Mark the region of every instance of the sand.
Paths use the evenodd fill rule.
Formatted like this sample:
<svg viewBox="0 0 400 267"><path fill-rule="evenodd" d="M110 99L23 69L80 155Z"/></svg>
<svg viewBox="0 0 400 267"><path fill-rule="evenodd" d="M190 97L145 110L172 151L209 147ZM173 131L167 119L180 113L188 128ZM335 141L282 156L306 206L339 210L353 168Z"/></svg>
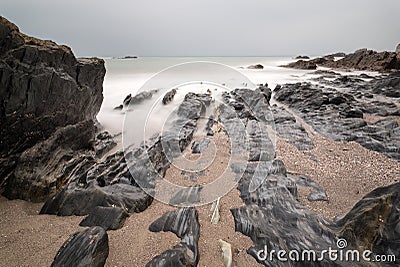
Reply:
<svg viewBox="0 0 400 267"><path fill-rule="evenodd" d="M370 191L378 187L398 182L400 175L400 164L376 152L370 151L353 142L347 143L335 142L317 135L310 135L315 147L309 151L300 151L283 139L277 139L277 158L283 160L289 172L295 174L304 174L308 175L326 190L329 198L329 202L311 202L307 200L308 189L299 187L300 199L301 203L313 211L330 219L337 215L344 214L350 210L354 204ZM0 198L0 266L49 266L62 243L72 234L84 228L77 226L83 217L61 217L38 214L43 203L36 204L18 200L10 201L4 198ZM177 244L181 241L172 233L151 233L148 229L149 225L164 213L175 208L155 200L148 209L139 214L133 214L127 219L123 229L108 232L110 253L105 266L143 266L155 256ZM235 266L260 266L253 258L246 253L246 249L252 245L251 240L245 236L234 231L234 221L229 209L243 206L238 190L234 189L221 198L220 209L221 219L217 225L210 224L211 217L210 204L198 207L201 234L199 242L200 258L199 266L223 266L218 239L222 239L230 243L239 252L235 257ZM219 173L226 165L229 155L222 149L215 159L217 163L211 165L204 177L198 177L199 182L203 178L209 182L213 174ZM172 168L167 171L166 178L172 181L181 179L180 173L176 169ZM227 143L225 138L217 136L215 142L221 144ZM185 181L185 186L194 183Z"/></svg>

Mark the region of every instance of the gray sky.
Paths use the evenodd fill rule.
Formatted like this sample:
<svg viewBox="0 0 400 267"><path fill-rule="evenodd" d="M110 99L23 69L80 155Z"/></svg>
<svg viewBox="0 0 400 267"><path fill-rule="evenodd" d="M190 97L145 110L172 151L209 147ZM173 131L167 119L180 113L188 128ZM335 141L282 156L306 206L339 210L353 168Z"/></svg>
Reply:
<svg viewBox="0 0 400 267"><path fill-rule="evenodd" d="M367 47L376 50L393 50L400 41L400 0L235 0L116 0L112 1L90 0L71 0L67 1L45 0L26 1L22 0L0 0L0 14L17 24L23 32L40 38L49 39L72 47L73 51L80 56L116 56L129 55L152 56L270 56L307 54L316 55L341 51L350 52L363 47Z"/></svg>

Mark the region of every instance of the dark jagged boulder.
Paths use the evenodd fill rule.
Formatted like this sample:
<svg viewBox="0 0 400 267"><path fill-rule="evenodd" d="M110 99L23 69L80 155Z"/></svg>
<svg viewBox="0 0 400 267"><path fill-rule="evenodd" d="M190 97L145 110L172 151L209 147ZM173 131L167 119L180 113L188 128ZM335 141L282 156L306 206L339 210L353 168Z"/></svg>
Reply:
<svg viewBox="0 0 400 267"><path fill-rule="evenodd" d="M177 92L177 90L176 89L172 89L172 90L166 93L163 98L162 103L165 105L169 103L173 100L174 97Z"/></svg>
<svg viewBox="0 0 400 267"><path fill-rule="evenodd" d="M210 139L206 138L202 139L203 140L193 142L191 147L193 155L194 154L199 154L206 150L210 142Z"/></svg>
<svg viewBox="0 0 400 267"><path fill-rule="evenodd" d="M171 199L169 203L170 205L179 206L192 206L200 202L200 191L202 190L202 186L200 185L195 185L197 186L192 186L184 188L177 192Z"/></svg>
<svg viewBox="0 0 400 267"><path fill-rule="evenodd" d="M80 222L79 226L88 226L90 227L95 226L99 226L107 230L116 230L122 228L126 219L129 215L124 209L117 207L103 207L99 206L92 209L89 213L87 217Z"/></svg>
<svg viewBox="0 0 400 267"><path fill-rule="evenodd" d="M104 266L109 253L108 236L106 231L100 227L91 227L74 234L65 242L57 253L51 266L53 267L62 266L88 266L99 267Z"/></svg>
<svg viewBox="0 0 400 267"><path fill-rule="evenodd" d="M353 207L352 210L341 219L336 222L336 226L339 231L339 235L345 238L351 244L357 247L370 250L377 255L394 255L397 259L396 263L391 263L394 265L400 264L400 211L400 182L389 186L378 188L368 194Z"/></svg>
<svg viewBox="0 0 400 267"><path fill-rule="evenodd" d="M298 55L300 56L296 56L295 59L310 59L310 57L308 56Z"/></svg>
<svg viewBox="0 0 400 267"><path fill-rule="evenodd" d="M199 259L198 243L200 235L200 226L198 220L198 213L196 209L192 207L185 207L166 213L150 225L149 230L153 232L169 231L177 235L182 241L175 246L152 259L146 266L149 267L171 266L184 267L188 266L193 267L197 266Z"/></svg>
<svg viewBox="0 0 400 267"><path fill-rule="evenodd" d="M257 65L251 65L246 68L250 69L263 69L264 67L264 66L260 64L255 64Z"/></svg>
<svg viewBox="0 0 400 267"><path fill-rule="evenodd" d="M53 42L41 40L21 34L14 24L1 17L0 20L1 34L0 38L2 45L0 56L0 95L2 95L0 109L1 122L2 126L0 132L1 136L0 151L2 156L20 152L32 146L40 140L46 140L57 128L87 120L94 120L100 108L103 99L102 90L102 85L105 72L104 61L100 59L76 59L69 47L60 46Z"/></svg>
<svg viewBox="0 0 400 267"><path fill-rule="evenodd" d="M77 59L69 47L58 45L51 41L43 41L20 33L18 27L0 16L0 125L0 185L8 198L22 198L26 200L41 201L54 191L55 181L60 179L51 171L70 163L75 156L80 154L94 151L92 143L95 139L94 121L103 100L102 89L103 80L105 73L104 61L100 59ZM47 169L43 169L47 164L52 165Z"/></svg>

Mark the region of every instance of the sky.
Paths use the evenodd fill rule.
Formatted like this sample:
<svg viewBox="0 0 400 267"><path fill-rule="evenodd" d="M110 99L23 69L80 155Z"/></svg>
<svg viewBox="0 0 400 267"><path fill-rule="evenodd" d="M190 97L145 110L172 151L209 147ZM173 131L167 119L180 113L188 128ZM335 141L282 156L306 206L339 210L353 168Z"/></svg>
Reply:
<svg viewBox="0 0 400 267"><path fill-rule="evenodd" d="M363 47L380 51L393 51L400 41L400 0L394 0L169 0L71 0L67 1L45 0L0 0L0 14L18 25L22 32L39 38L52 40L70 46L77 56L123 56L127 55L150 56L267 56L322 55L340 51L351 52Z"/></svg>

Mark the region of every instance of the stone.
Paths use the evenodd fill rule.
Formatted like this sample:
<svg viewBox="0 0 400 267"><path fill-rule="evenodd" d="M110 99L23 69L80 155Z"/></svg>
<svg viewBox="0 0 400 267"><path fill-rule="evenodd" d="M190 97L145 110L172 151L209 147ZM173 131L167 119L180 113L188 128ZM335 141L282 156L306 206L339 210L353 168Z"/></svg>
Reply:
<svg viewBox="0 0 400 267"><path fill-rule="evenodd" d="M173 100L174 97L177 92L177 90L176 89L172 89L172 90L166 93L163 98L162 103L165 105L169 103Z"/></svg>
<svg viewBox="0 0 400 267"><path fill-rule="evenodd" d="M171 232L177 235L181 240L181 242L172 248L153 258L146 266L148 267L171 266L190 266L192 267L197 266L199 259L199 252L198 243L200 235L200 225L198 219L198 211L193 207L186 207L171 211L166 213L150 225L149 230L153 232Z"/></svg>
<svg viewBox="0 0 400 267"><path fill-rule="evenodd" d="M124 209L117 207L107 207L97 206L92 209L89 213L87 217L82 220L79 225L82 226L92 227L93 226L99 226L106 230L116 230L122 228L126 219L129 215Z"/></svg>
<svg viewBox="0 0 400 267"><path fill-rule="evenodd" d="M246 68L250 69L263 69L264 68L263 65L259 64L255 64L257 65L251 65Z"/></svg>
<svg viewBox="0 0 400 267"><path fill-rule="evenodd" d="M43 201L56 190L57 186L68 182L57 176L66 165L77 164L79 155L93 153L95 149L93 145L96 132L95 126L96 116L103 101L102 88L105 71L104 60L95 58L76 58L69 47L27 36L19 31L18 27L4 18L0 16L0 95L5 96L0 99L0 170L0 180L1 190L5 196L12 199L17 198L34 201Z"/></svg>
<svg viewBox="0 0 400 267"><path fill-rule="evenodd" d="M396 48L395 52L399 54L400 52L400 44L398 44Z"/></svg>
<svg viewBox="0 0 400 267"><path fill-rule="evenodd" d="M310 59L310 57L301 55L300 55L296 57L294 58L296 59Z"/></svg>
<svg viewBox="0 0 400 267"><path fill-rule="evenodd" d="M97 267L104 266L109 253L108 236L106 231L100 227L91 227L72 235L61 247L57 253L51 266L53 267L62 266L90 266Z"/></svg>

